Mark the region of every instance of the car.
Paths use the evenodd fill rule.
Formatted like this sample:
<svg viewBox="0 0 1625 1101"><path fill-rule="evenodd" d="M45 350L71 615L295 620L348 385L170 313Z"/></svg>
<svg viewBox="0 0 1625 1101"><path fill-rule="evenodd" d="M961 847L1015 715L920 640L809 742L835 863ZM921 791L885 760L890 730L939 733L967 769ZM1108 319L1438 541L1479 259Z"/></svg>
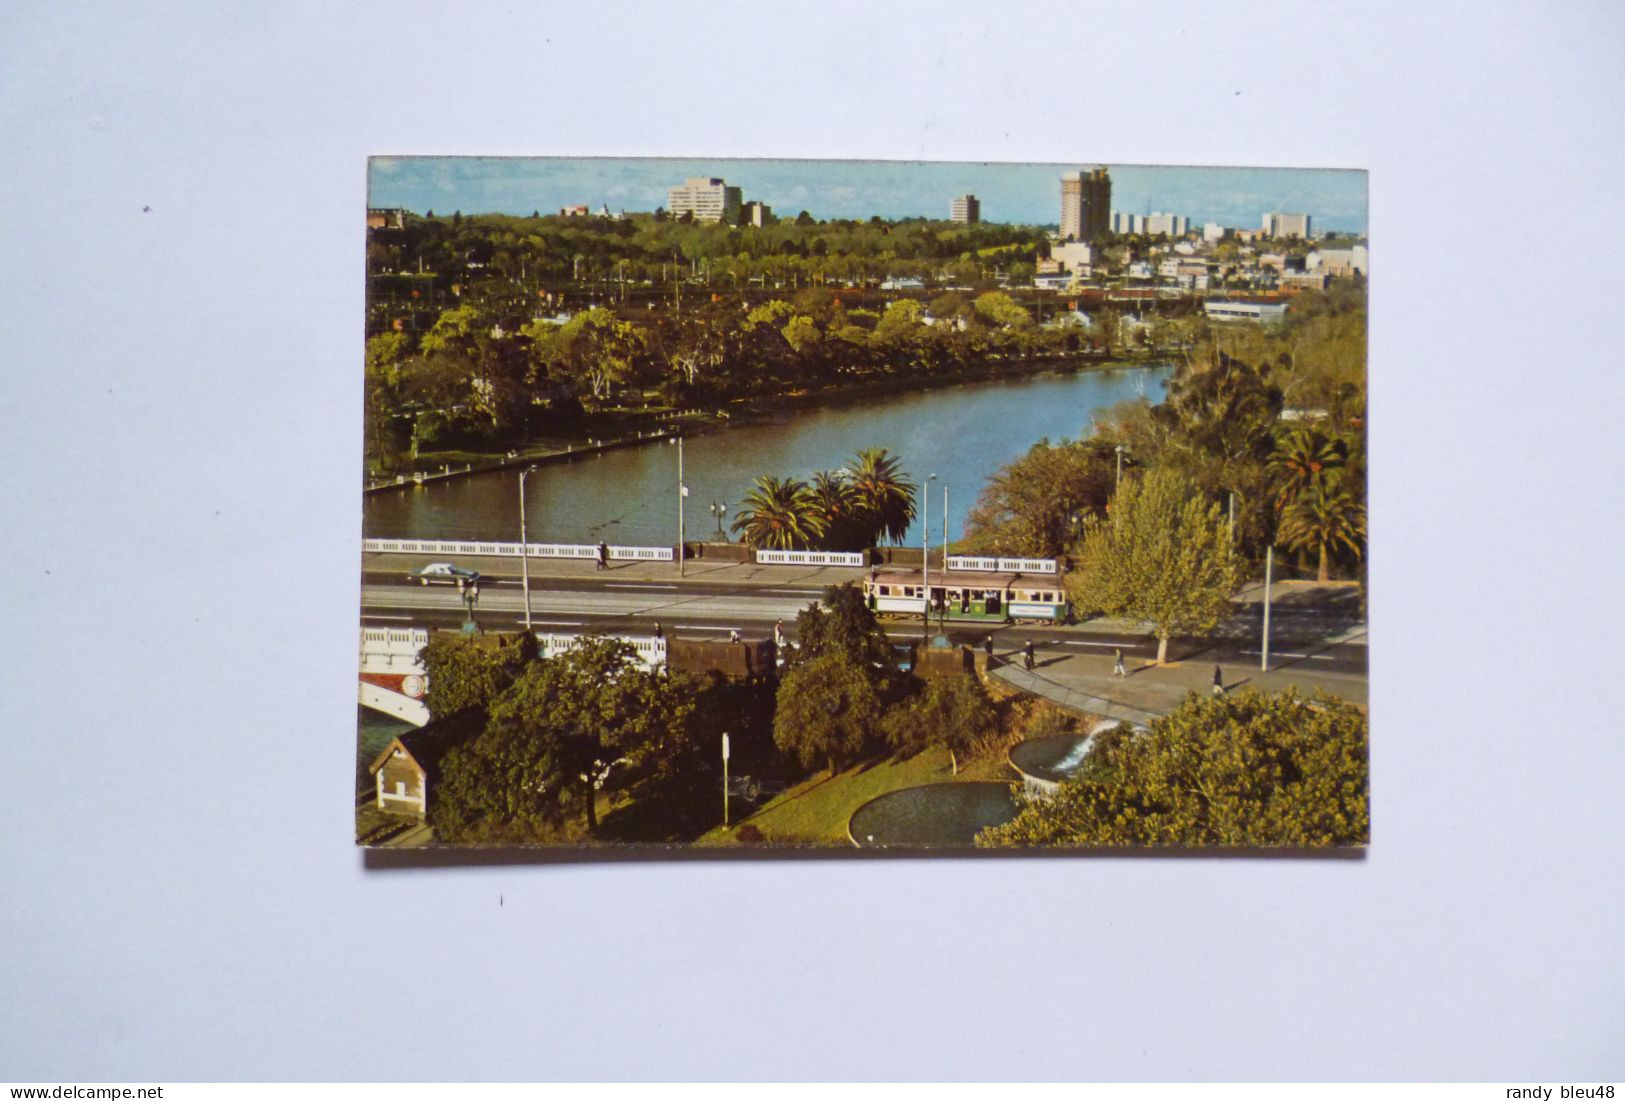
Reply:
<svg viewBox="0 0 1625 1101"><path fill-rule="evenodd" d="M460 587L479 583L483 576L476 571L459 567L449 562L439 562L429 564L412 574L408 574L408 581L416 581L425 587L431 584L451 584Z"/></svg>

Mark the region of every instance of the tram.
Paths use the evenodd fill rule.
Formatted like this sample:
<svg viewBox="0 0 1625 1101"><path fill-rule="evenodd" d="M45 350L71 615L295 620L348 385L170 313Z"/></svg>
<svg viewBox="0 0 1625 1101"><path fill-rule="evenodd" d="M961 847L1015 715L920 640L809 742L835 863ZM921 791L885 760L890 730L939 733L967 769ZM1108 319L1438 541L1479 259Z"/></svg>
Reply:
<svg viewBox="0 0 1625 1101"><path fill-rule="evenodd" d="M1071 605L1058 574L1044 575L1009 572L992 572L961 570L932 570L928 578L919 570L879 569L865 579L863 589L868 606L879 616L916 617L926 614L928 603L930 615L952 622L1005 623L1017 621L1066 622L1071 616Z"/></svg>

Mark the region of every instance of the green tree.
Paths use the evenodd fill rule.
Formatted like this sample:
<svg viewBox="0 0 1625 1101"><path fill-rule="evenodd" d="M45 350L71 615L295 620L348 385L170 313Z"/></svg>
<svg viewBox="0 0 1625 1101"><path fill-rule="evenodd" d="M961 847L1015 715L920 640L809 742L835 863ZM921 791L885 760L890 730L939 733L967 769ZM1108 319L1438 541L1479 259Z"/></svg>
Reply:
<svg viewBox="0 0 1625 1101"><path fill-rule="evenodd" d="M1016 556L1055 557L1067 552L1076 543L1084 517L1097 514L1106 506L1114 487L1116 454L1112 443L1094 440L1078 442L1040 440L1026 455L1000 469L989 481L967 517L966 538L969 549L978 552Z"/></svg>
<svg viewBox="0 0 1625 1101"><path fill-rule="evenodd" d="M530 663L489 705L489 722L481 735L447 755L440 793L432 805L431 824L444 840L535 840L580 814L589 833L597 827L596 795L600 790L626 787L672 766L690 746L689 721L698 687L692 678L642 669L628 643L590 637L562 655Z"/></svg>
<svg viewBox="0 0 1625 1101"><path fill-rule="evenodd" d="M425 701L432 717L438 719L469 709L484 709L511 684L514 678L537 654L534 637L524 633L505 638L490 636L471 638L448 632L433 632L423 652L428 684Z"/></svg>
<svg viewBox="0 0 1625 1101"><path fill-rule="evenodd" d="M826 588L821 603L809 604L797 617L797 646L786 656L786 668L791 671L817 658L832 655L842 655L857 661L878 691L889 693L895 686L899 673L890 642L874 613L868 606L859 587L851 582Z"/></svg>
<svg viewBox="0 0 1625 1101"><path fill-rule="evenodd" d="M1278 535L1286 549L1318 553L1318 580L1323 583L1329 579L1329 557L1334 551L1347 550L1357 559L1361 557L1365 528L1365 509L1346 489L1333 485L1312 488L1298 496L1284 514Z"/></svg>
<svg viewBox="0 0 1625 1101"><path fill-rule="evenodd" d="M1283 511L1307 491L1324 491L1348 459L1348 447L1343 441L1332 438L1314 426L1299 426L1285 434L1270 457L1269 464L1276 483L1276 508Z"/></svg>
<svg viewBox="0 0 1625 1101"><path fill-rule="evenodd" d="M614 387L626 378L644 345L640 329L618 318L607 308L595 307L575 315L560 327L537 322L523 331L534 340L535 353L542 367L573 384L579 394L589 394L600 403L608 398Z"/></svg>
<svg viewBox="0 0 1625 1101"><path fill-rule="evenodd" d="M891 709L882 725L887 741L901 752L916 751L935 744L949 751L952 771L957 776L957 757L994 733L997 727L997 718L993 706L981 684L972 676L953 676L931 679L920 694L906 704Z"/></svg>
<svg viewBox="0 0 1625 1101"><path fill-rule="evenodd" d="M869 544L864 512L849 480L844 472L821 470L814 473L809 487L814 511L824 532L818 544L828 550L857 551L866 548Z"/></svg>
<svg viewBox="0 0 1625 1101"><path fill-rule="evenodd" d="M813 493L804 482L764 475L743 498L730 528L752 547L774 549L796 549L809 547L824 534L823 518L817 508Z"/></svg>
<svg viewBox="0 0 1625 1101"><path fill-rule="evenodd" d="M1368 721L1365 714L1347 702L1319 695L1308 701L1292 691L1270 695L1246 690L1221 697L1194 697L1141 733L1124 727L1098 735L1080 770L1052 796L1027 799L1015 820L982 832L977 843L984 846L1063 845L1288 846L1310 848L1366 844L1369 840L1368 775Z"/></svg>
<svg viewBox="0 0 1625 1101"><path fill-rule="evenodd" d="M882 715L881 701L863 667L848 654L826 653L791 668L780 684L774 721L774 741L780 750L808 770L825 761L832 777L841 766L864 748Z"/></svg>
<svg viewBox="0 0 1625 1101"><path fill-rule="evenodd" d="M1066 586L1079 610L1136 618L1153 624L1158 638L1157 663L1165 663L1169 639L1175 634L1210 630L1218 623L1241 580L1243 565L1233 549L1220 507L1206 502L1195 484L1175 472L1153 469L1141 478L1127 478L1110 503L1106 518L1086 521L1081 568L1067 575Z"/></svg>
<svg viewBox="0 0 1625 1101"><path fill-rule="evenodd" d="M848 470L848 478L857 501L869 520L870 539L876 543L883 537L900 542L914 517L917 487L900 469L900 460L883 448L870 448L858 451L854 463Z"/></svg>

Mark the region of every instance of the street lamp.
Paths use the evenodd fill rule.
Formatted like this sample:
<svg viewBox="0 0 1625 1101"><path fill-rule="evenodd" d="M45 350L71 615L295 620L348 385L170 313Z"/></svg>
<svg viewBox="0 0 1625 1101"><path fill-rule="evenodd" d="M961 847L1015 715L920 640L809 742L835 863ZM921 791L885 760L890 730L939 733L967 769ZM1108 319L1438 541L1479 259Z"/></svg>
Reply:
<svg viewBox="0 0 1625 1101"><path fill-rule="evenodd" d="M525 490L525 478L536 470L536 466L533 465L521 472L519 480L519 494L522 576L522 581L524 596L525 625L527 633L532 630L531 609L528 572L528 545L526 531Z"/></svg>
<svg viewBox="0 0 1625 1101"><path fill-rule="evenodd" d="M466 610L466 616L462 631L465 636L473 636L479 632L474 616L474 611L478 601L479 591L478 582L465 583L459 580L459 591Z"/></svg>
<svg viewBox="0 0 1625 1101"><path fill-rule="evenodd" d="M929 515L930 483L936 480L937 475L931 472L927 479L922 497L922 586L924 599L922 637L929 637L929 623L931 592L929 581Z"/></svg>
<svg viewBox="0 0 1625 1101"><path fill-rule="evenodd" d="M720 502L713 501L710 506L710 510L716 518L718 542L726 542L726 537L723 528L723 519L726 514L728 506L726 502Z"/></svg>
<svg viewBox="0 0 1625 1101"><path fill-rule="evenodd" d="M1125 449L1122 444L1115 445L1116 461L1116 482L1114 486L1114 492L1118 489L1120 489L1123 453Z"/></svg>

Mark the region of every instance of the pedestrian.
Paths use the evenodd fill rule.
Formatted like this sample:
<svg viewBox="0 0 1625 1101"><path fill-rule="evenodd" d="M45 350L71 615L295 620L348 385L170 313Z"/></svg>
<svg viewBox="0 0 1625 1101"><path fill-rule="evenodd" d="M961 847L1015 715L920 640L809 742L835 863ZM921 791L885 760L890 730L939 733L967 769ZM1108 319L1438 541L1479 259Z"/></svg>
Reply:
<svg viewBox="0 0 1625 1101"><path fill-rule="evenodd" d="M983 646L988 665L990 668L994 655L994 646L992 633L990 632L984 638L984 642Z"/></svg>
<svg viewBox="0 0 1625 1101"><path fill-rule="evenodd" d="M598 545L597 552L597 570L604 570L608 568L608 557L609 557L607 544L602 542Z"/></svg>
<svg viewBox="0 0 1625 1101"><path fill-rule="evenodd" d="M1212 695L1219 696L1223 694L1224 690L1222 670L1217 663L1214 668L1212 687Z"/></svg>
<svg viewBox="0 0 1625 1101"><path fill-rule="evenodd" d="M1117 677L1126 677L1126 672L1123 651L1118 647L1114 652L1114 668L1113 675Z"/></svg>
<svg viewBox="0 0 1625 1101"><path fill-rule="evenodd" d="M730 629L729 642L732 643L739 643L742 641L739 631L736 629Z"/></svg>
<svg viewBox="0 0 1625 1101"><path fill-rule="evenodd" d="M659 640L663 639L663 631L661 625L657 619L653 625L653 632L655 640Z"/></svg>
<svg viewBox="0 0 1625 1101"><path fill-rule="evenodd" d="M774 629L774 643L776 648L782 649L785 643L785 639L783 627L783 620L781 619L776 621Z"/></svg>
<svg viewBox="0 0 1625 1101"><path fill-rule="evenodd" d="M1030 671L1034 669L1035 663L1035 654L1033 642L1029 640L1024 647L1024 665L1026 669Z"/></svg>

